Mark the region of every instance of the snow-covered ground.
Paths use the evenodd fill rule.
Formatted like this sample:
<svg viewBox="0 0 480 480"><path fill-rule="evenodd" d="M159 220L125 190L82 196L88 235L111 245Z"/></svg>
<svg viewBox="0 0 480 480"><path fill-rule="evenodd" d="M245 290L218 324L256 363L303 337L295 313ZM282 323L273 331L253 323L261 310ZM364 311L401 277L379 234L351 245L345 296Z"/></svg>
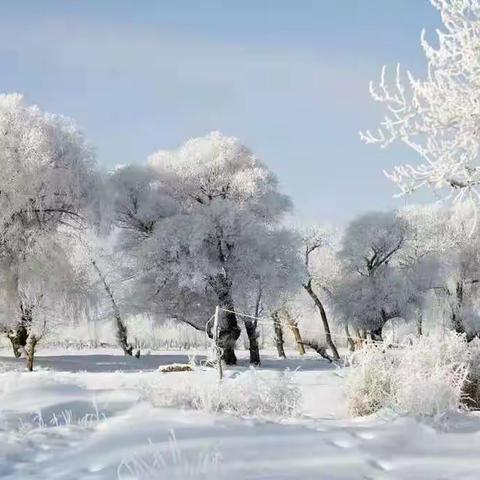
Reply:
<svg viewBox="0 0 480 480"><path fill-rule="evenodd" d="M23 372L23 361L11 359L6 349L0 362L0 479L57 479L70 480L93 479L254 479L480 479L480 418L474 414L462 414L435 424L411 418L379 417L355 419L349 417L342 389L343 371L312 355L302 359L289 351L290 360L277 360L273 354L265 355L260 375L281 375L284 369L298 370L293 379L299 384L303 398L301 415L286 419L268 420L169 408L155 408L144 395L145 389L160 382L173 390L184 382L217 382L216 372L207 370L173 373L158 373L157 366L188 361L186 353L160 352L135 360L106 350L73 352L40 351L35 373ZM243 358L240 366L227 372L227 377L241 373L249 367Z"/></svg>

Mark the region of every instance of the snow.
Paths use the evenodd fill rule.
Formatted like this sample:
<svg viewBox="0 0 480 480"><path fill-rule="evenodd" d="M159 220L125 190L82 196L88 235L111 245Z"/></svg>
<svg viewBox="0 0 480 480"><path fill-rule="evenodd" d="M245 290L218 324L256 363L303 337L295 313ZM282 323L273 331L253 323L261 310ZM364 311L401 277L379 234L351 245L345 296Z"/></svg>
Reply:
<svg viewBox="0 0 480 480"><path fill-rule="evenodd" d="M344 370L314 356L299 357L287 351L288 360L277 360L274 354L265 354L258 375L279 375L287 368L293 372L303 397L302 416L272 420L233 416L172 408L155 408L143 395L143 387L165 381L173 389L188 376L192 381L218 382L214 369L162 374L157 370L160 365L188 362L189 356L183 352L156 352L137 360L109 350L71 351L39 350L35 373L25 372L23 360L13 360L5 349L0 360L0 479L98 480L135 478L150 479L315 479L454 479L477 479L480 474L478 448L480 437L480 418L475 414L458 414L435 422L406 417L373 416L359 419L349 417L343 392ZM228 370L226 375L235 376L247 370L246 352L240 352L242 358L239 366Z"/></svg>

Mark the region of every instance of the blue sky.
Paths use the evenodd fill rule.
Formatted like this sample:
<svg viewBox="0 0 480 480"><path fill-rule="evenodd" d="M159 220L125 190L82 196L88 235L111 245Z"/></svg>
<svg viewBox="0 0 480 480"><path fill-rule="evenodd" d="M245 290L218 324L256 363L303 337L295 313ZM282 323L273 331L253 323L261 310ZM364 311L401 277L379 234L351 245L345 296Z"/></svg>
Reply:
<svg viewBox="0 0 480 480"><path fill-rule="evenodd" d="M406 201L391 198L397 190L381 173L395 163L413 161L413 154L403 149L382 150L360 143L357 130L377 126L381 111L368 97L368 80L377 78L383 63L393 68L397 61L419 73L424 71L424 61L418 38L424 26L432 37L439 24L438 14L427 0L169 0L0 0L0 92L23 92L29 101L47 110L73 117L95 145L98 161L105 166L144 162L147 155L159 149L174 148L186 139L216 130L239 137L278 174L283 189L292 196L299 217L318 221L343 222L362 211L400 206Z"/></svg>

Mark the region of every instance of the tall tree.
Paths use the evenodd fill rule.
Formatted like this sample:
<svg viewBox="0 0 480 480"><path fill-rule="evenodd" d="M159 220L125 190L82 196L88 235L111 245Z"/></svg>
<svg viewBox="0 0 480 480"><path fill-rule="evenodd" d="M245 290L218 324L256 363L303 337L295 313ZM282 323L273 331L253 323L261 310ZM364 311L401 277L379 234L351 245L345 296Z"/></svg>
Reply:
<svg viewBox="0 0 480 480"><path fill-rule="evenodd" d="M323 299L325 296L330 297L332 294L332 282L335 275L334 271L339 263L335 254L333 246L333 239L332 232L317 226L309 227L304 233L303 238L303 251L306 273L306 278L303 284L303 287L313 301L320 315L325 333L325 337L326 343L332 354L334 359L339 359L340 357L331 333L331 329Z"/></svg>
<svg viewBox="0 0 480 480"><path fill-rule="evenodd" d="M342 248L339 253L344 262L342 283L335 293L337 309L341 312L345 320L360 328L370 331L372 339L381 341L383 328L390 319L404 316L406 307L413 302L415 291L414 287L410 288L396 262L406 238L406 223L394 212L370 212L352 221L347 227L342 240Z"/></svg>
<svg viewBox="0 0 480 480"><path fill-rule="evenodd" d="M221 307L219 342L226 363L236 363L234 347L241 332L237 320L235 299L240 293L247 275L249 287L257 289L260 268L252 259L259 260L257 239L272 233L290 206L289 199L278 191L278 182L273 173L236 139L214 132L204 137L192 139L176 150L158 152L150 157L148 166L140 170L132 192L132 178L124 168L114 174L112 181L119 186L118 221L124 232L121 241L124 247L135 253L130 257L142 275L137 278L136 287L144 290L140 298L148 299L150 305L198 328L205 328L206 321L213 312L216 304Z"/></svg>
<svg viewBox="0 0 480 480"><path fill-rule="evenodd" d="M0 95L0 261L3 266L2 273L3 281L10 286L10 298L15 306L13 318L8 322L8 331L16 354L29 342L28 337L33 335L32 326L41 306L46 300L46 292L42 292L42 284L34 285L33 265L43 272L51 269L52 265L47 266L48 259L56 256L47 246L55 246L60 228L78 228L93 211L97 178L92 153L82 134L71 121L64 117L42 112L38 107L28 105L20 94Z"/></svg>

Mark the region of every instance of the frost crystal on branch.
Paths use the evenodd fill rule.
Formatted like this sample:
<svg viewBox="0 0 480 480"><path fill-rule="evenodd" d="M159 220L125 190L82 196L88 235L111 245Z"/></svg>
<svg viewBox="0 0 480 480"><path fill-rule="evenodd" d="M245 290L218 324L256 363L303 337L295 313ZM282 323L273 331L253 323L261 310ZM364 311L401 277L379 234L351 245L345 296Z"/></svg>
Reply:
<svg viewBox="0 0 480 480"><path fill-rule="evenodd" d="M397 141L402 142L422 157L418 165L407 164L395 167L387 176L399 186L402 194L410 193L424 186L437 190L448 189L455 200L480 200L479 190L480 180L479 150L480 100L480 2L476 0L429 0L440 12L444 27L443 31L437 31L439 45L435 47L428 43L422 31L421 43L427 59L428 67L426 78L421 80L408 71L404 80L398 65L393 85L387 84L385 66L378 85L370 84L372 99L385 105L387 112L377 131L360 133L362 140L370 144L377 144L384 148Z"/></svg>

